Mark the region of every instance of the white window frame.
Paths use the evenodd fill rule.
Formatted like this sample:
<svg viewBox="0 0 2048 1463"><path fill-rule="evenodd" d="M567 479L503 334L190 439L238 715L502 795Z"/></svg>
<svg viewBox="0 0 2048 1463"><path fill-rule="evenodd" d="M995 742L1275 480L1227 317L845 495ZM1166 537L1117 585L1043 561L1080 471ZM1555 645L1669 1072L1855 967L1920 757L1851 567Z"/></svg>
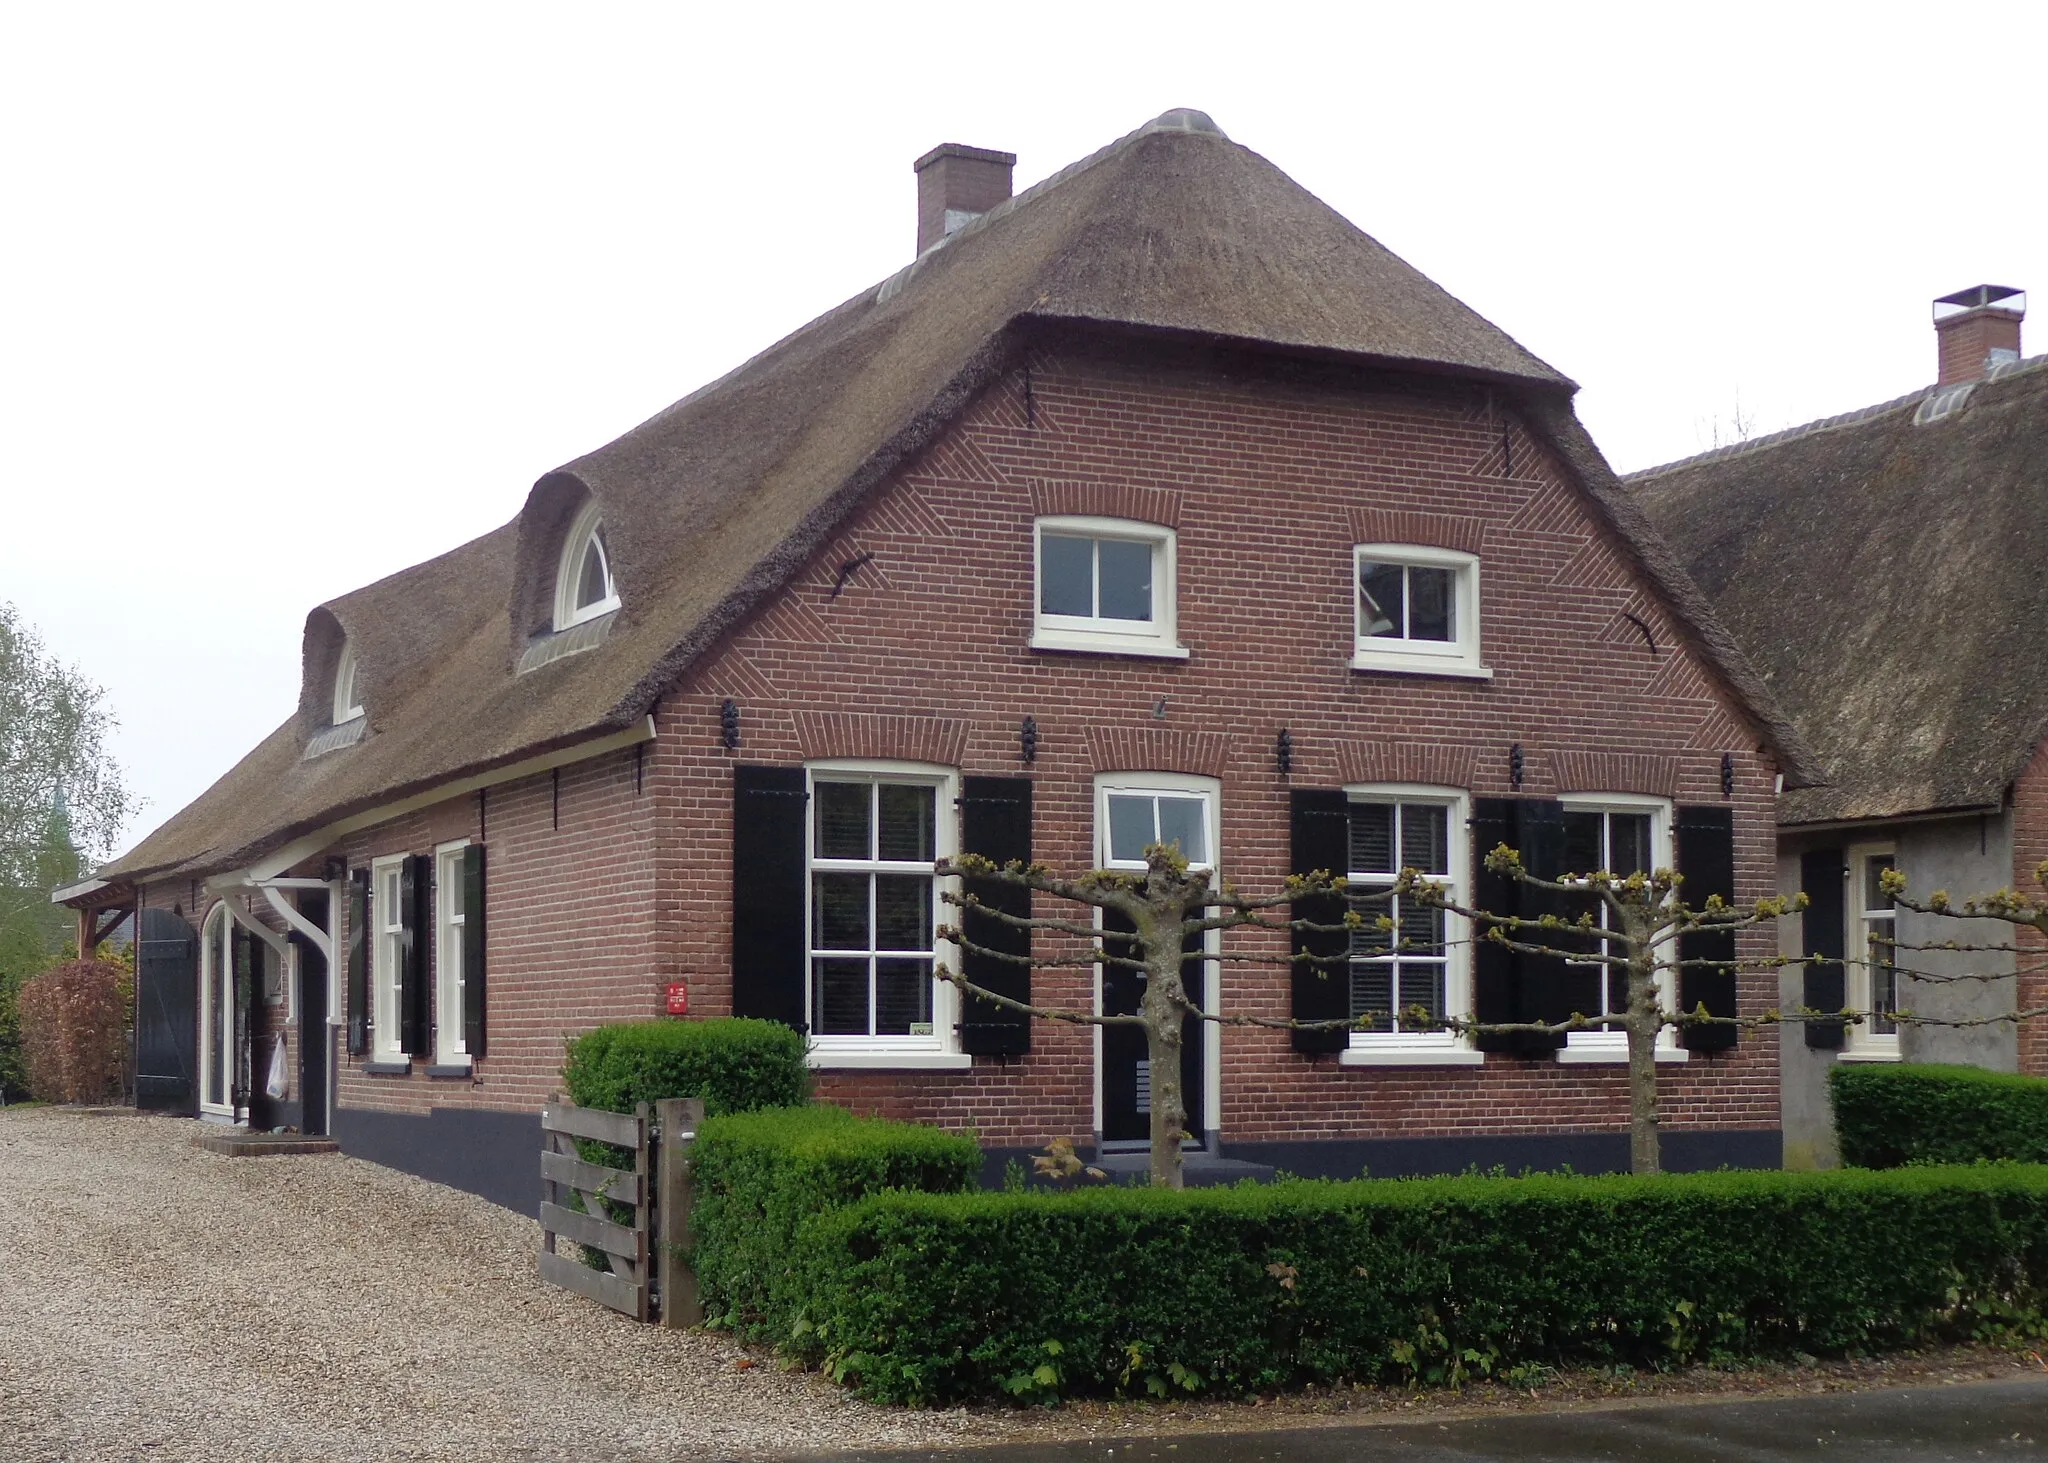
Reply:
<svg viewBox="0 0 2048 1463"><path fill-rule="evenodd" d="M1186 659L1190 653L1179 644L1177 630L1177 534L1174 529L1141 521L1081 516L1049 516L1036 519L1033 530L1032 634L1030 648ZM1042 611L1043 541L1048 534L1143 543L1153 548L1152 619L1148 622L1118 619L1048 614Z"/></svg>
<svg viewBox="0 0 2048 1463"><path fill-rule="evenodd" d="M1419 545L1376 543L1354 545L1351 559L1350 596L1354 618L1354 650L1351 667L1359 671L1491 679L1493 672L1481 663L1480 564L1477 554ZM1362 565L1368 561L1412 568L1446 568L1454 571L1453 618L1455 637L1452 641L1429 641L1367 635L1361 603L1360 578Z"/></svg>
<svg viewBox="0 0 2048 1463"><path fill-rule="evenodd" d="M603 522L601 507L594 498L585 503L571 523L558 564L552 628L559 632L617 610L621 603L608 551L599 535ZM584 551L595 541L605 572L607 594L597 602L580 608L575 605Z"/></svg>
<svg viewBox="0 0 2048 1463"><path fill-rule="evenodd" d="M906 872L917 865L885 865L865 860L819 860L816 856L816 785L819 780L922 783L935 787L934 849L937 859L951 858L959 849L959 780L957 770L933 764L883 759L825 759L806 764L806 811L804 833L804 1010L807 1023L814 1008L813 920L814 914L813 874L817 872ZM933 978L931 1035L810 1035L808 1061L813 1068L858 1068L955 1070L972 1067L972 1056L958 1047L959 999L956 987ZM933 963L959 969L958 946L936 937L936 927L957 922L958 912L941 897L958 889L959 880L933 878Z"/></svg>
<svg viewBox="0 0 2048 1463"><path fill-rule="evenodd" d="M1569 793L1559 799L1566 811L1585 812L1649 813L1651 820L1651 871L1674 868L1672 838L1674 810L1670 799L1647 795L1612 793ZM1627 1063L1627 1033L1624 1027L1566 1032L1566 1045L1555 1052L1555 1061L1566 1064ZM1668 1023L1660 1027L1654 1057L1660 1064L1690 1061L1690 1051L1679 1044L1677 1027ZM1659 1006L1667 1012L1676 1011L1676 987L1673 973L1668 967L1657 974ZM1612 967L1606 967L1610 981L1617 976Z"/></svg>
<svg viewBox="0 0 2048 1463"><path fill-rule="evenodd" d="M339 726L365 715L359 690L360 663L351 637L344 637L335 677L332 706L332 724Z"/></svg>
<svg viewBox="0 0 2048 1463"><path fill-rule="evenodd" d="M402 984L404 910L402 872L407 856L400 854L374 859L371 865L371 887L368 905L372 998L371 1060L378 1062L406 1062L410 1056L404 1049L400 1003Z"/></svg>
<svg viewBox="0 0 2048 1463"><path fill-rule="evenodd" d="M1341 1066L1480 1066L1486 1058L1468 1032L1353 1031L1338 1058ZM1448 876L1445 881L1455 902L1466 902L1470 877L1470 798L1466 790L1433 785L1392 783L1350 785L1344 789L1351 803L1398 803L1435 805L1446 808ZM1473 1001L1469 920L1446 910L1445 1012L1470 1015ZM1375 919L1383 907L1367 914Z"/></svg>
<svg viewBox="0 0 2048 1463"><path fill-rule="evenodd" d="M1170 794L1202 799L1209 859L1191 862L1190 867L1209 870L1214 881L1221 884L1220 856L1222 785L1218 779L1192 774L1121 772L1096 775L1094 795L1096 865L1104 869L1138 871L1146 867L1141 860L1111 860L1108 800L1113 793ZM1221 1130L1221 1039L1214 1023L1204 1023L1212 1029L1204 1033L1204 1112L1188 1114L1198 1136ZM1103 1125L1102 1076L1102 1027L1092 1028L1094 1071L1094 1132L1101 1133ZM1204 961L1203 989L1190 993L1197 1004L1212 1012L1217 1009L1220 962L1213 958ZM1093 1011L1103 1014L1100 969L1094 980ZM1220 931L1208 932L1208 949L1212 957L1220 949ZM1100 927L1099 911L1094 922Z"/></svg>
<svg viewBox="0 0 2048 1463"><path fill-rule="evenodd" d="M437 845L434 851L435 910L434 989L436 1021L435 1062L436 1066L469 1068L473 1062L465 1047L464 1002L466 912L465 853L472 840L465 838Z"/></svg>
<svg viewBox="0 0 2048 1463"><path fill-rule="evenodd" d="M1896 915L1872 917L1876 912L1865 908L1865 884L1869 860L1888 857L1897 865L1896 843L1886 840L1854 844L1844 849L1848 886L1844 898L1847 1003L1852 1010L1867 1012L1874 1010L1871 973L1868 961L1869 940L1877 924L1890 923L1894 940L1897 936ZM1901 1060L1901 1045L1896 1023L1892 1032L1879 1034L1868 1020L1847 1025L1841 1060L1864 1062L1895 1062Z"/></svg>
<svg viewBox="0 0 2048 1463"><path fill-rule="evenodd" d="M217 901L201 922L198 1006L198 1107L202 1118L218 1122L237 1122L242 1115L233 1103L233 1037L234 1011L231 933L235 925L225 901ZM208 1099L216 1066L225 1066L221 1089L226 1101L218 1104ZM221 1023L210 1027L209 1018L216 988L223 987Z"/></svg>

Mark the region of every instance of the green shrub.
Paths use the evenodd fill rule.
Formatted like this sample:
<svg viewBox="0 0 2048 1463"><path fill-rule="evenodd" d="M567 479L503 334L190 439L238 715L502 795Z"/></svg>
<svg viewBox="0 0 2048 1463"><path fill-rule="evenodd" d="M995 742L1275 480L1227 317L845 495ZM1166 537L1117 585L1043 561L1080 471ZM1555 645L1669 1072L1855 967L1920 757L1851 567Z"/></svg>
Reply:
<svg viewBox="0 0 2048 1463"><path fill-rule="evenodd" d="M708 1116L805 1103L810 1093L803 1035L780 1023L738 1017L695 1021L665 1019L600 1026L570 1041L564 1073L569 1098L580 1106L630 1113L637 1103L680 1097L703 1097Z"/></svg>
<svg viewBox="0 0 2048 1463"><path fill-rule="evenodd" d="M101 1103L121 1101L126 1091L128 1008L122 989L123 968L112 960L73 960L59 963L23 984L15 998L21 1057L30 1093L46 1102Z"/></svg>
<svg viewBox="0 0 2048 1463"><path fill-rule="evenodd" d="M1883 1168L1916 1163L1968 1163L1983 1160L2010 1160L2032 1163L2048 1162L2048 1080L1967 1067L1924 1064L1837 1064L1829 1074L1839 1145L1844 1162L1858 1167Z"/></svg>
<svg viewBox="0 0 2048 1463"><path fill-rule="evenodd" d="M981 1169L981 1151L971 1138L919 1125L855 1117L839 1107L823 1106L765 1111L705 1121L694 1154L693 1261L707 1312L750 1339L790 1343L805 1322L806 1296L816 1282L798 1234L806 1222L827 1211L888 1189L954 1193L972 1188Z"/></svg>
<svg viewBox="0 0 2048 1463"><path fill-rule="evenodd" d="M1442 1383L1575 1363L1653 1367L1784 1354L1858 1352L2007 1329L2037 1335L2048 1262L2048 1167L1990 1167L1818 1173L1728 1172L1655 1178L1542 1176L1271 1184L1184 1192L1107 1188L1070 1193L887 1194L816 1214L776 1251L801 1257L803 1323L783 1347L878 1401L927 1405L1006 1395L1026 1400L1094 1393L1229 1394L1343 1380Z"/></svg>

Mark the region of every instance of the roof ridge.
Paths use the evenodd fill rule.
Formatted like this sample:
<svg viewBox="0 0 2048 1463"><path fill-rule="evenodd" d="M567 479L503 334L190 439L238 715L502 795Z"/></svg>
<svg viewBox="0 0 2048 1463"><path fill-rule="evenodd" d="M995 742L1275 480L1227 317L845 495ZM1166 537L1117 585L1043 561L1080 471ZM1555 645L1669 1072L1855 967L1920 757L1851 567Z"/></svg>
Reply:
<svg viewBox="0 0 2048 1463"><path fill-rule="evenodd" d="M1623 483L1636 483L1676 471L1751 453L1814 435L1859 424L1902 409L1909 405L1917 406L1942 393L2003 380L2007 377L2048 367L2048 354L1997 364L1980 381L1923 387L1890 400L1801 424L1753 439L1718 447L1675 460L1619 475Z"/></svg>

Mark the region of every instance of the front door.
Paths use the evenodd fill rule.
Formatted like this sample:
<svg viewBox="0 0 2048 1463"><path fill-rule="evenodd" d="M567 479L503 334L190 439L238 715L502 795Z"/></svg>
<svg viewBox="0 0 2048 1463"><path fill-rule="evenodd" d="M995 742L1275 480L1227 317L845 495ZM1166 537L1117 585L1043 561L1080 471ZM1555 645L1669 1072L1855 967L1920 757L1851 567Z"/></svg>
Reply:
<svg viewBox="0 0 2048 1463"><path fill-rule="evenodd" d="M1137 871L1144 869L1144 848L1153 843L1174 844L1196 866L1214 867L1217 836L1217 787L1212 779L1153 774L1119 774L1100 778L1097 791L1098 861L1103 868ZM1147 1143L1150 1137L1152 1076L1144 1032L1136 1026L1101 1027L1098 1099L1102 1142L1117 1145ZM1190 1016L1184 1024L1181 1078L1189 1139L1199 1144L1208 1125L1207 1074L1211 1023ZM1141 970L1105 964L1101 974L1101 1008L1104 1014L1129 1014L1138 1011L1146 982ZM1182 977L1190 998L1206 1007L1212 1000L1213 968L1207 959L1186 960ZM1131 929L1128 921L1106 913L1102 922L1106 954L1125 954L1127 943L1116 936ZM1192 953L1204 953L1214 936L1196 936L1185 947Z"/></svg>
<svg viewBox="0 0 2048 1463"><path fill-rule="evenodd" d="M138 921L135 982L135 1091L137 1108L186 1116L197 1116L198 953L193 928L180 915L162 909L142 909Z"/></svg>

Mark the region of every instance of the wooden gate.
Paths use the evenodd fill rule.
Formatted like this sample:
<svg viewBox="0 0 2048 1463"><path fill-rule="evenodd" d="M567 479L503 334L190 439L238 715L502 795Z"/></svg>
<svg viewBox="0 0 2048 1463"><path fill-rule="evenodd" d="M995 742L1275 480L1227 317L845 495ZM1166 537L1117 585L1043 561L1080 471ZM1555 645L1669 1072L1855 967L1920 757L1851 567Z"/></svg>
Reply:
<svg viewBox="0 0 2048 1463"><path fill-rule="evenodd" d="M682 1261L689 1245L690 1153L704 1108L701 1099L662 1100L653 1118L644 1102L630 1115L579 1107L558 1098L542 1109L543 1134L540 1272L543 1278L645 1323L658 1311L665 1326L686 1328L703 1320L694 1275ZM602 1143L632 1153L632 1169L586 1161L576 1146L577 1138ZM602 1270L557 1250L562 1238L605 1260Z"/></svg>

